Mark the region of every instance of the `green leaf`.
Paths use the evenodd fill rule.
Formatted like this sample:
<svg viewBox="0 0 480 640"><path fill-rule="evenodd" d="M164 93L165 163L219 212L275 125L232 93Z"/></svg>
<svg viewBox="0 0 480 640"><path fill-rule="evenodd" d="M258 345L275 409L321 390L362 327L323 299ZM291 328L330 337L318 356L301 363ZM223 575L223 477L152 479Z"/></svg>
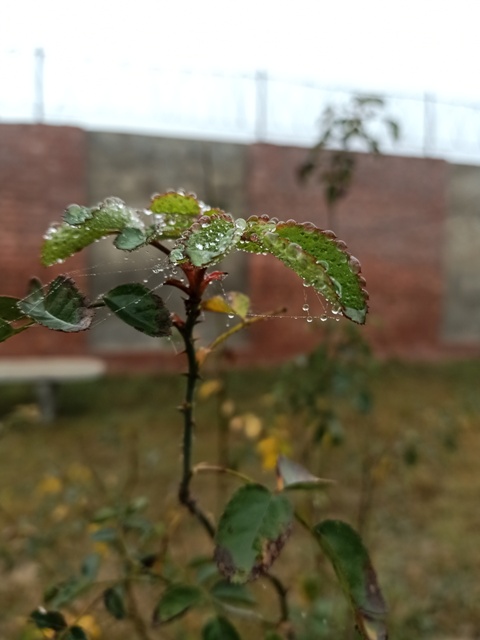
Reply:
<svg viewBox="0 0 480 640"><path fill-rule="evenodd" d="M0 296L0 319L9 322L15 321L20 319L24 317L18 306L20 299L14 297L6 296Z"/></svg>
<svg viewBox="0 0 480 640"><path fill-rule="evenodd" d="M150 205L150 210L156 214L155 235L155 239L172 239L179 238L191 225L194 221L201 213L202 209L198 201L195 196L174 192L168 192L154 197Z"/></svg>
<svg viewBox="0 0 480 640"><path fill-rule="evenodd" d="M189 609L199 604L202 599L202 593L200 589L194 586L177 584L169 587L164 593L157 604L154 610L153 619L154 623L160 624L169 622L187 613Z"/></svg>
<svg viewBox="0 0 480 640"><path fill-rule="evenodd" d="M200 204L197 199L193 194L188 195L181 192L174 192L172 191L161 194L157 194L153 198L150 205L150 210L157 214L170 214L180 216L188 216L193 217L198 216L201 212Z"/></svg>
<svg viewBox="0 0 480 640"><path fill-rule="evenodd" d="M88 637L85 631L78 625L73 625L75 626L70 627L66 633L66 634L62 635L62 640L88 640Z"/></svg>
<svg viewBox="0 0 480 640"><path fill-rule="evenodd" d="M265 216L258 218L252 215L247 222L247 227L238 245L240 249L255 253L270 253L278 258L304 280L305 284L314 288L330 302L334 311L340 312L346 317L360 324L364 324L368 308L367 304L368 294L363 288L365 282L360 273L360 262L346 251L346 247L331 231L322 231L310 223L299 224L293 221L277 222Z"/></svg>
<svg viewBox="0 0 480 640"><path fill-rule="evenodd" d="M244 585L232 583L225 580L222 580L215 583L210 590L211 595L219 601L234 605L253 605L256 601L248 589Z"/></svg>
<svg viewBox="0 0 480 640"><path fill-rule="evenodd" d="M91 208L75 204L67 206L63 218L66 223L73 226L80 225L93 216L93 209Z"/></svg>
<svg viewBox="0 0 480 640"><path fill-rule="evenodd" d="M132 251L144 245L147 241L148 237L146 233L143 229L136 227L126 227L122 232L118 234L114 242L115 247L121 250Z"/></svg>
<svg viewBox="0 0 480 640"><path fill-rule="evenodd" d="M116 586L106 589L103 593L103 601L106 609L115 619L120 620L125 618L127 614L127 610L125 604L125 595L123 585L114 585Z"/></svg>
<svg viewBox="0 0 480 640"><path fill-rule="evenodd" d="M323 479L313 475L301 465L281 455L278 459L276 469L279 488L283 490L301 490L299 489L309 490L324 489L326 485L332 484L332 480Z"/></svg>
<svg viewBox="0 0 480 640"><path fill-rule="evenodd" d="M54 631L60 631L67 628L67 624L63 615L57 611L47 611L39 607L30 614L30 618L38 629L50 629Z"/></svg>
<svg viewBox="0 0 480 640"><path fill-rule="evenodd" d="M50 329L66 332L76 332L88 329L93 317L93 311L86 306L85 299L76 287L72 279L66 276L58 276L48 286L46 293L39 280L35 278L31 280L28 296L18 303L20 310L36 322Z"/></svg>
<svg viewBox="0 0 480 640"><path fill-rule="evenodd" d="M85 208L73 205L67 209L64 218L64 224L53 226L47 231L41 252L42 265L48 266L63 260L86 247L95 241L101 239L110 234L119 233L128 227L144 228L134 209L127 207L123 201L117 198L107 198L97 206L90 208Z"/></svg>
<svg viewBox="0 0 480 640"><path fill-rule="evenodd" d="M1 318L0 319L0 342L2 342L6 340L15 335L18 331L13 327L6 321Z"/></svg>
<svg viewBox="0 0 480 640"><path fill-rule="evenodd" d="M91 535L91 539L97 542L115 542L118 538L118 534L117 530L113 527L105 527L94 531Z"/></svg>
<svg viewBox="0 0 480 640"><path fill-rule="evenodd" d="M171 251L170 260L176 264L187 261L198 267L204 267L216 264L225 257L228 252L236 245L240 238L246 225L245 221L241 219L234 221L230 215L222 212L211 215L204 215L191 225L189 229Z"/></svg>
<svg viewBox="0 0 480 640"><path fill-rule="evenodd" d="M365 640L386 640L387 636L386 619L387 610L369 555L358 533L347 524L337 520L326 520L315 526L313 532L322 549L331 562L344 592L351 604L359 632Z"/></svg>
<svg viewBox="0 0 480 640"><path fill-rule="evenodd" d="M97 576L100 566L100 555L96 553L92 553L87 555L84 559L82 563L80 572L82 577L87 581L92 582Z"/></svg>
<svg viewBox="0 0 480 640"><path fill-rule="evenodd" d="M95 512L91 518L91 522L96 523L102 523L112 519L117 518L119 514L119 510L117 508L106 506L107 507L102 507Z"/></svg>
<svg viewBox="0 0 480 640"><path fill-rule="evenodd" d="M91 585L91 581L81 578L74 577L70 579L57 584L47 589L44 595L44 602L50 606L56 608L61 608L68 604L75 599Z"/></svg>
<svg viewBox="0 0 480 640"><path fill-rule="evenodd" d="M218 616L213 618L206 623L202 630L202 640L240 640L240 636L234 626L223 616Z"/></svg>
<svg viewBox="0 0 480 640"><path fill-rule="evenodd" d="M279 554L290 534L293 515L291 504L283 494L273 494L266 488L258 484L249 484L238 489L228 503L218 525L216 540L215 559L221 573L235 583L241 583L255 579L267 571Z"/></svg>
<svg viewBox="0 0 480 640"><path fill-rule="evenodd" d="M172 323L169 310L165 306L162 299L140 283L131 283L118 286L103 295L103 301L122 321L136 329L152 337L170 336Z"/></svg>
<svg viewBox="0 0 480 640"><path fill-rule="evenodd" d="M191 560L187 565L195 570L195 583L200 584L210 581L213 577L218 578L218 572L217 567L211 556L206 557L204 556L200 556Z"/></svg>
<svg viewBox="0 0 480 640"><path fill-rule="evenodd" d="M250 307L250 298L246 295L240 292L231 291L233 292L227 292L226 297L234 313L238 316L243 320L245 320L248 314Z"/></svg>

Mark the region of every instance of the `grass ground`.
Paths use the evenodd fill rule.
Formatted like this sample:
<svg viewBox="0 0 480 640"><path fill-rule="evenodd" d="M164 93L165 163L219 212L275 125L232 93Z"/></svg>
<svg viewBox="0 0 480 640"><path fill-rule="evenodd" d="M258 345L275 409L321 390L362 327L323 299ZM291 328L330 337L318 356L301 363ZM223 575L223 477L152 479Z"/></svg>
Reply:
<svg viewBox="0 0 480 640"><path fill-rule="evenodd" d="M375 400L373 410L362 415L345 406L340 411L347 437L339 447L324 441L308 459L313 472L338 481L328 492L300 505L315 519L339 516L360 527L371 553L391 612L391 639L438 638L480 638L480 556L478 552L480 469L478 462L480 450L480 362L431 365L389 363L376 368L371 384ZM210 550L209 542L195 523L176 507L176 487L179 473L181 426L176 406L181 401L183 378L162 376L156 377L110 378L94 384L66 385L59 391L60 418L51 427L37 424L29 386L3 387L0 396L0 478L0 637L14 640L35 636L24 630L24 615L40 604L45 586L75 573L86 552L105 553L105 547L92 541L91 515L102 506L141 496L148 498L147 515L161 527L172 529L171 564ZM303 532L296 531L273 569L292 586L291 600L298 609L328 626L330 617L338 621L345 615L330 573ZM228 373L228 395L235 405L235 412L255 414L268 424L270 391L277 375L272 370ZM217 461L217 411L214 399L199 404L196 460ZM231 438L232 451L244 470L262 481L274 482L244 435L236 431ZM195 479L195 490L209 510L217 514L218 478L203 476ZM294 458L306 432L300 416L285 418L288 428L284 436ZM98 602L92 613L103 630L102 638L132 638L124 622L104 622ZM153 633L153 638L199 638L194 630L177 624ZM308 631L305 621L304 638L348 637L331 632ZM270 608L264 586L256 588ZM227 481L227 491L236 487L235 481ZM107 575L115 565L107 558Z"/></svg>

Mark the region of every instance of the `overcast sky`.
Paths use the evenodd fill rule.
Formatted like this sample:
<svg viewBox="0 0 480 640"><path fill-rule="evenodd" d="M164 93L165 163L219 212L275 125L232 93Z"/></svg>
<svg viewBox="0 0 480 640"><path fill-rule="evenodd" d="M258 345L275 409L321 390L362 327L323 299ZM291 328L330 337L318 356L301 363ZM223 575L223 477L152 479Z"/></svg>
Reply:
<svg viewBox="0 0 480 640"><path fill-rule="evenodd" d="M432 91L442 96L464 100L480 100L479 51L480 0L169 0L136 0L132 2L117 0L84 0L77 2L62 0L1 0L0 48L16 48L45 47L47 54L61 52L64 57L89 55L141 59L172 67L251 71L260 68L276 74L313 80L330 85L364 90L410 92Z"/></svg>

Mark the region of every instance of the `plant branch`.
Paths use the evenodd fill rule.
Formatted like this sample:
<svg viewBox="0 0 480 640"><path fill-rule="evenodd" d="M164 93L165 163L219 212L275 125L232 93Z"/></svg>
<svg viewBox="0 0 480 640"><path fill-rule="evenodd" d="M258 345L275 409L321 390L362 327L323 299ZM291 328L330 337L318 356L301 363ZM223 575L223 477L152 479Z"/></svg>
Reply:
<svg viewBox="0 0 480 640"><path fill-rule="evenodd" d="M217 347L237 332L257 322L264 320L268 317L279 315L286 312L286 308L282 307L264 315L254 316L243 319L237 324L219 336L211 342L208 348L209 352L213 351Z"/></svg>
<svg viewBox="0 0 480 640"><path fill-rule="evenodd" d="M154 240L149 242L150 245L158 249L162 252L167 255L169 255L171 250L160 242L156 240Z"/></svg>
<svg viewBox="0 0 480 640"><path fill-rule="evenodd" d="M277 593L280 609L280 618L277 626L281 626L288 640L295 640L295 634L289 618L289 609L287 597L288 595L288 591L279 578L267 572L264 577L268 580L276 592Z"/></svg>
<svg viewBox="0 0 480 640"><path fill-rule="evenodd" d="M210 465L205 463L201 463L196 465L193 469L193 474L204 472L208 472L224 474L231 475L239 479L244 482L249 483L254 482L253 479L239 472L229 468L217 465Z"/></svg>
<svg viewBox="0 0 480 640"><path fill-rule="evenodd" d="M196 385L199 375L199 367L196 356L193 332L201 311L200 298L191 287L189 297L185 300L186 318L184 326L177 326L184 342L188 365L187 382L184 401L180 409L184 416L184 428L182 449L183 455L183 466L178 495L179 500L202 525L212 539L215 534L215 529L213 525L192 496L190 490L190 483L193 475L192 466L192 443L195 424L194 417L194 401Z"/></svg>

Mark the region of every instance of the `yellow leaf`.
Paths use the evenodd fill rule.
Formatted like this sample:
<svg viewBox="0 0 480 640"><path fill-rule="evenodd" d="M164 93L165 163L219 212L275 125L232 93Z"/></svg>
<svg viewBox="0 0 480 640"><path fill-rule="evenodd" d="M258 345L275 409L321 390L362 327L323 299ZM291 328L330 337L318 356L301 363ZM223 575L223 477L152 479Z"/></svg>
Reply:
<svg viewBox="0 0 480 640"><path fill-rule="evenodd" d="M256 415L252 413L248 413L244 415L244 427L245 435L250 439L254 439L258 438L262 430L263 425L261 419Z"/></svg>
<svg viewBox="0 0 480 640"><path fill-rule="evenodd" d="M290 449L289 445L285 442L277 435L271 435L265 438L264 438L258 442L256 449L260 456L262 463L262 467L266 470L272 470L276 468L277 459L279 455L288 453Z"/></svg>
<svg viewBox="0 0 480 640"><path fill-rule="evenodd" d="M63 487L62 481L56 476L52 475L48 475L44 477L36 488L36 493L43 495L51 495L60 493L62 491Z"/></svg>
<svg viewBox="0 0 480 640"><path fill-rule="evenodd" d="M233 415L235 411L235 405L233 401L229 399L226 399L222 404L220 408L221 413L223 417L230 418L228 417L234 416Z"/></svg>
<svg viewBox="0 0 480 640"><path fill-rule="evenodd" d="M220 295L217 295L202 302L202 309L208 311L219 313L227 314L231 314L235 313L229 303Z"/></svg>
<svg viewBox="0 0 480 640"><path fill-rule="evenodd" d="M212 379L206 381L199 386L197 394L198 399L205 400L218 393L222 389L223 385L222 381L219 379Z"/></svg>
<svg viewBox="0 0 480 640"><path fill-rule="evenodd" d="M81 464L77 462L73 462L75 463L70 464L67 470L67 475L70 480L76 483L83 484L88 484L92 477L92 473L90 469L85 465Z"/></svg>
<svg viewBox="0 0 480 640"><path fill-rule="evenodd" d="M50 515L51 515L51 519L55 522L60 522L65 519L65 518L69 513L69 508L64 504L58 504L53 510Z"/></svg>
<svg viewBox="0 0 480 640"><path fill-rule="evenodd" d="M87 614L80 617L76 622L76 624L83 628L87 633L89 640L99 640L102 635L101 630L98 624L95 619L92 615Z"/></svg>

